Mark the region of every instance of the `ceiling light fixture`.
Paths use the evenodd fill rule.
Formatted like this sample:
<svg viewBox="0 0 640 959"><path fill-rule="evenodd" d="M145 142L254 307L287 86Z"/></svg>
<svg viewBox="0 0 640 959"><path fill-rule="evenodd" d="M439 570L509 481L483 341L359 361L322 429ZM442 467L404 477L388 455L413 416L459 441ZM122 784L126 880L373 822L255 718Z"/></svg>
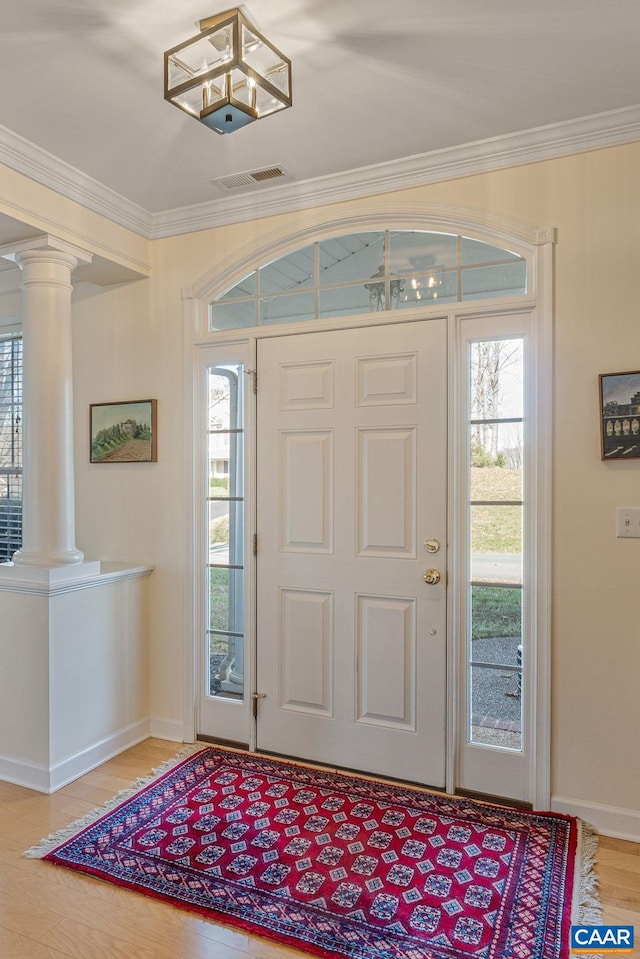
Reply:
<svg viewBox="0 0 640 959"><path fill-rule="evenodd" d="M165 99L222 135L234 131L253 121L291 106L291 62L253 26L240 9L234 8L199 22L200 33L165 52Z"/></svg>
<svg viewBox="0 0 640 959"><path fill-rule="evenodd" d="M404 281L393 274L391 274L389 282L389 288L391 304L390 307L386 307L385 276L385 267L382 263L376 272L364 286L369 295L370 307L372 312L377 311L397 308L400 297L405 287Z"/></svg>

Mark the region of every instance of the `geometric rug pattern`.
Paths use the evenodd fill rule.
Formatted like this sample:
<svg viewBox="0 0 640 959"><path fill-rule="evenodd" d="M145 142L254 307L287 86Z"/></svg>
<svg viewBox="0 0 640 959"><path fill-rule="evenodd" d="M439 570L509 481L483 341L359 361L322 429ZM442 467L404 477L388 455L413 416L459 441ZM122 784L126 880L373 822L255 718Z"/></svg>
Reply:
<svg viewBox="0 0 640 959"><path fill-rule="evenodd" d="M578 820L552 813L539 813L475 802L212 747L189 756L59 844L54 836L42 852L47 860L175 904L209 917L321 956L342 956L358 959L558 959L567 956L579 826Z"/></svg>

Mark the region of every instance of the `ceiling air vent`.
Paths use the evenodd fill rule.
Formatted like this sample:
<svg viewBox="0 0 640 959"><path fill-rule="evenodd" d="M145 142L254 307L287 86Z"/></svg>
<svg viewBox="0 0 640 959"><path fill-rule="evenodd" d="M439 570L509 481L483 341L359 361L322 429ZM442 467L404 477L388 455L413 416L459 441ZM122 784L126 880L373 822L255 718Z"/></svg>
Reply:
<svg viewBox="0 0 640 959"><path fill-rule="evenodd" d="M280 182L291 180L292 176L285 168L279 165L213 179L211 184L221 192L230 192L243 191L260 185L264 183L269 183L276 180Z"/></svg>

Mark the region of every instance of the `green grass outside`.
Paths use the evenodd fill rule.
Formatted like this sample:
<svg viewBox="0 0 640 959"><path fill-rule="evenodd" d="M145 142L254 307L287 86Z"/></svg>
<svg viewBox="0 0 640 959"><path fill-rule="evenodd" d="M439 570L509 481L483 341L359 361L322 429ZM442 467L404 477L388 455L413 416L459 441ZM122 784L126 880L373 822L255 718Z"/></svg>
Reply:
<svg viewBox="0 0 640 959"><path fill-rule="evenodd" d="M472 551L481 553L494 552L520 552L522 547L522 535L521 531L522 511L521 506L498 505L496 506L473 506L471 511L472 535ZM485 500L494 501L522 500L522 475L520 470L492 467L472 467L470 471L471 475L471 501Z"/></svg>
<svg viewBox="0 0 640 959"><path fill-rule="evenodd" d="M472 639L480 639L496 637L520 637L522 632L521 619L522 590L518 589L484 586L473 586L472 591Z"/></svg>

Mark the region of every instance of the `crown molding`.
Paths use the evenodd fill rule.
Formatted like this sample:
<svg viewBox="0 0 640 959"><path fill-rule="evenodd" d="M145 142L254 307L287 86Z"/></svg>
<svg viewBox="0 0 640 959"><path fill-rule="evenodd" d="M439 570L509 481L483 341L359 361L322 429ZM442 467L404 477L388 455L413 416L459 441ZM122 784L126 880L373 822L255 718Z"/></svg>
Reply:
<svg viewBox="0 0 640 959"><path fill-rule="evenodd" d="M148 239L152 229L152 214L98 181L0 124L0 163L69 199Z"/></svg>
<svg viewBox="0 0 640 959"><path fill-rule="evenodd" d="M640 104L629 107L487 139L312 179L284 184L191 206L152 213L6 128L0 125L0 163L20 173L149 240L157 239L204 230L255 219L376 195L622 144L640 139Z"/></svg>
<svg viewBox="0 0 640 959"><path fill-rule="evenodd" d="M154 214L150 240L223 226L248 220L297 211L415 187L621 144L640 139L640 104L630 107L496 137L313 179L270 187L258 192Z"/></svg>

